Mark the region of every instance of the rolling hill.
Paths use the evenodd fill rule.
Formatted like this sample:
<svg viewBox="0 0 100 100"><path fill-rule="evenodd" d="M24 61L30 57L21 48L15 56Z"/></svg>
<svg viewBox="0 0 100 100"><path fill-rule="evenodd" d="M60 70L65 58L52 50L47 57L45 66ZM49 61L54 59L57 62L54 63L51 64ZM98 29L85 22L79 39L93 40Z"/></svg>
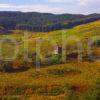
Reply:
<svg viewBox="0 0 100 100"><path fill-rule="evenodd" d="M62 46L62 41L64 40L65 45L66 43L66 48L70 48L67 51L67 53L71 53L77 50L76 49L76 47L75 47L78 42L82 42L80 43L87 45L88 39L90 39L94 37L98 37L99 39L100 33L100 21L95 21L97 22L92 22L90 23L77 26L71 29L60 30L56 31L46 32L27 32L27 37L26 37L28 42L28 46L27 48L27 44L26 47L27 49L28 47L28 52L31 58L31 59L35 58L34 54L36 53L36 41L39 37L40 38L44 41L41 45L41 53L45 56L50 56L52 52L52 47L55 43L56 44L60 46ZM14 40L18 43L17 47L19 48L18 56L18 59L23 56L24 50L25 49L24 46L25 45L23 41L23 38L25 31L21 31L17 30L12 32L14 33L12 34L8 34L9 38L14 39L16 39ZM5 49L4 48L4 52L6 55L9 54L11 56L13 53L9 51L13 51L13 49L9 48L8 48L9 43L9 39L8 38L8 43L6 42L5 41L5 45L3 45ZM8 37L6 36L8 35L3 35L3 33L0 37L0 39ZM65 41L63 38L62 38L62 34L64 34ZM74 47L75 49L71 49L72 46L72 48ZM53 42L53 44L50 43Z"/></svg>
<svg viewBox="0 0 100 100"><path fill-rule="evenodd" d="M76 50L76 48L72 48L70 47L75 47L77 40L81 40L81 41L85 46L82 48L86 49L87 40L90 38L95 37L99 37L94 40L99 39L100 41L100 20L93 22L77 26L70 29L52 31L50 32L31 32L29 31L27 35L29 55L30 59L32 59L32 62L27 62L23 61L24 46L27 47L27 45L23 44L23 38L25 31L19 30L14 30L12 34L7 35L3 34L0 35L0 40L5 39L6 39L6 43L5 41L2 46L3 48L2 50L5 57L12 56L14 50L13 45L14 44L10 43L10 39L15 39L17 43L17 47L19 48L18 56L14 61L8 62L4 62L0 61L0 99L4 98L3 99L23 100L21 99L30 100L41 100L53 100L98 100L100 91L99 89L100 85L100 62L98 61L94 61L90 62L89 60L81 62L77 61L77 59L75 58L65 63L60 63L62 64L56 63L58 62L51 64L46 62L45 66L40 66L40 71L36 71L34 61L36 49L36 39L39 38L44 40L45 42L42 43L41 49L41 53L46 57L50 56L50 52L51 46L49 43L50 41L54 41L59 44L57 45L62 45L62 33L64 33L65 38L64 42L67 43L66 48L69 48L67 49L67 53L71 54L72 52ZM100 56L100 45L96 46L96 44L93 49L95 50L96 56Z"/></svg>
<svg viewBox="0 0 100 100"><path fill-rule="evenodd" d="M95 21L100 20L100 14L92 14L88 15L76 14L55 14L45 13L29 12L25 13L21 12L0 12L0 26L6 29L11 30L15 30L17 29L21 30L25 30L37 32L43 32L57 30L66 29L71 28L78 25L87 23Z"/></svg>

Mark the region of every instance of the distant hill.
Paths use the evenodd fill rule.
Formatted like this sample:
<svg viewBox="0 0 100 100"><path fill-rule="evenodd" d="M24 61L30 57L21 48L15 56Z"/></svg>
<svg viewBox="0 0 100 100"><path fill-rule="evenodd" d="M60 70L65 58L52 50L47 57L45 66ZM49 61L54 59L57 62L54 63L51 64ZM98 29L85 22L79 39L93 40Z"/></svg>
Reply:
<svg viewBox="0 0 100 100"><path fill-rule="evenodd" d="M76 14L55 14L45 13L29 12L26 13L22 12L11 12L3 11L1 12L0 13L0 26L8 30L17 30L15 29L21 30L25 30L37 32L42 32L49 31L58 30L71 28L75 26L91 22L95 21L100 20L100 14L92 14L88 15Z"/></svg>
<svg viewBox="0 0 100 100"><path fill-rule="evenodd" d="M13 32L11 31L10 31L2 27L0 27L0 34L7 34L5 35L10 34Z"/></svg>

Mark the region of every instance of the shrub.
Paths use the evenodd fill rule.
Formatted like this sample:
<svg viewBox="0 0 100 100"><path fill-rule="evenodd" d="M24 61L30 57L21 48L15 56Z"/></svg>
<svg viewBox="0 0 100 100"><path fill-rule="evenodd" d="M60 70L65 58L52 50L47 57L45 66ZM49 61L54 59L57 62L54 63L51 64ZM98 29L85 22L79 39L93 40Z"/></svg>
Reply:
<svg viewBox="0 0 100 100"><path fill-rule="evenodd" d="M83 98L86 100L100 100L100 80L97 82L96 82L95 86L94 86L86 92L86 93Z"/></svg>
<svg viewBox="0 0 100 100"><path fill-rule="evenodd" d="M22 86L16 87L12 93L12 95L32 95L35 91L36 93L36 91L39 87L40 86L30 85L26 85Z"/></svg>
<svg viewBox="0 0 100 100"><path fill-rule="evenodd" d="M49 87L45 87L39 88L37 92L40 94L47 96L56 96L64 93L64 91L62 87L55 86L51 87L53 86Z"/></svg>
<svg viewBox="0 0 100 100"><path fill-rule="evenodd" d="M76 96L76 91L73 89L71 85L67 84L65 86L65 100L79 100L77 94Z"/></svg>
<svg viewBox="0 0 100 100"><path fill-rule="evenodd" d="M53 58L53 64L57 64L61 63L61 55L54 55Z"/></svg>
<svg viewBox="0 0 100 100"><path fill-rule="evenodd" d="M18 97L14 97L8 96L6 97L0 97L0 100L20 100L22 99Z"/></svg>
<svg viewBox="0 0 100 100"><path fill-rule="evenodd" d="M2 62L0 65L0 71L3 72L8 72L12 70L13 69L12 66L12 62Z"/></svg>
<svg viewBox="0 0 100 100"><path fill-rule="evenodd" d="M62 69L52 69L47 71L49 72L47 73L54 75L60 75L60 76L65 74L66 72L66 70Z"/></svg>
<svg viewBox="0 0 100 100"><path fill-rule="evenodd" d="M14 61L13 62L13 68L14 70L12 71L16 71L14 72L18 71L21 72L19 71L24 71L28 69L29 69L29 65L31 65L29 63L23 60L16 60Z"/></svg>
<svg viewBox="0 0 100 100"><path fill-rule="evenodd" d="M100 47L100 40L96 40L95 43L96 46L99 47Z"/></svg>
<svg viewBox="0 0 100 100"><path fill-rule="evenodd" d="M66 68L62 69L53 69L47 70L49 74L53 75L64 76L62 75L74 74L74 75L77 74L81 73L81 71L77 69L73 69L69 68L65 69Z"/></svg>
<svg viewBox="0 0 100 100"><path fill-rule="evenodd" d="M25 87L16 87L13 93L11 94L16 95L23 95L25 92Z"/></svg>

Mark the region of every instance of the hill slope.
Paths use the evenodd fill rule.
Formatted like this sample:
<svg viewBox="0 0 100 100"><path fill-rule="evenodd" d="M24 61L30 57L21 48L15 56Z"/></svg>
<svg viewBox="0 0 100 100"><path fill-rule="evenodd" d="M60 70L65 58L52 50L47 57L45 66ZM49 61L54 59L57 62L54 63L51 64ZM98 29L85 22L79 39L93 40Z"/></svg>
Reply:
<svg viewBox="0 0 100 100"><path fill-rule="evenodd" d="M84 24L86 23L95 21L100 19L100 14L92 14L88 15L74 14L61 14L61 15L45 13L29 12L28 13L18 12L0 12L0 26L1 26L7 29L12 30L18 29L23 30L36 31L40 32L56 30L71 28L77 25Z"/></svg>
<svg viewBox="0 0 100 100"><path fill-rule="evenodd" d="M91 100L92 97L95 100L94 98L99 98L99 91L100 75L99 68L100 70L100 62L96 61L91 63L88 61L83 62L79 62L71 60L65 64L61 64L51 65L50 66L46 65L44 68L40 68L40 71L36 71L35 66L35 65L28 63L28 66L31 68L28 70L23 70L23 65L25 68L27 65L25 61L24 63L22 59L23 47L23 43L22 39L24 31L15 31L14 30L15 34L4 35L0 35L0 39L9 37L15 39L18 43L19 50L19 54L18 58L14 61L13 62L13 68L18 69L17 71L9 73L5 72L0 72L0 96L2 100L2 97L20 100L24 99L33 100L33 99L38 100L48 100L64 100L67 98L71 98L71 100L87 100L84 98L88 98ZM36 46L36 38L40 38L46 40L55 41L59 44L61 44L62 40L62 33L64 32L66 38L65 43L69 44L73 46L74 41L78 38L80 39L85 43L83 40L90 38L94 36L100 36L100 21L90 23L86 24L77 26L72 29L55 31L43 33L35 32L36 34L33 34L34 32L29 32L27 38L28 36L29 45L28 49L29 51L30 59L32 58L33 60ZM42 51L43 54L47 54L48 50L49 52L50 47L47 41L45 41L42 45L43 50ZM9 44L7 40L7 44L3 44L4 47L6 47L4 51L6 53L10 55L11 56L14 50L10 46L10 50L8 50L9 46L8 47ZM0 65L1 70L6 66L9 70L11 68L12 64L6 62L6 63ZM73 50L68 49L72 52ZM97 54L100 55L100 52ZM3 68L2 65L5 65ZM22 67L22 70L18 70L21 69Z"/></svg>
<svg viewBox="0 0 100 100"><path fill-rule="evenodd" d="M62 30L47 32L41 33L43 32L28 32L27 37L29 54L32 58L33 56L31 55L34 55L36 51L36 39L38 38L40 38L45 41L41 44L41 51L43 55L47 56L51 54L52 45L56 44L56 43L61 46L62 44L62 40L64 40L64 43L68 45L67 47L66 45L66 49L68 46L76 47L75 46L78 41L80 41L84 44L86 44L87 40L88 39L95 36L99 37L100 35L100 21L95 21L97 22L87 23L89 24L80 25L71 29L66 30ZM18 55L23 55L24 48L23 45L24 45L23 43L23 39L22 39L24 35L24 31L20 31L16 30L15 32L14 30L14 34L10 34L9 37L10 39L10 37L16 40L18 43L19 52ZM4 51L5 53L10 55L10 56L14 53L10 52L11 50L11 46L9 50L7 48L9 47L7 46ZM4 38L8 36L5 35L1 35L0 37L2 40L2 36ZM70 50L70 49L66 52L73 53L71 52L75 50ZM62 32L64 35L65 40L63 39L62 38ZM50 43L53 42L53 44ZM13 49L12 50L13 52Z"/></svg>

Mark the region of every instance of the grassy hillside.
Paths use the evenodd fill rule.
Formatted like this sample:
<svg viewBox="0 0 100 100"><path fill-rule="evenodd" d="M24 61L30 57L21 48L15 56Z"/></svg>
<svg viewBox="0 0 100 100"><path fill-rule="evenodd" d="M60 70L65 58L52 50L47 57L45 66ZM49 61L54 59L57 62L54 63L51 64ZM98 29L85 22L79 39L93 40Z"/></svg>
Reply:
<svg viewBox="0 0 100 100"><path fill-rule="evenodd" d="M99 37L100 31L100 21L98 21L96 22L91 23L78 26L73 28L74 29L65 30L61 31L63 30L49 32L39 33L40 32L37 33L27 32L27 37L26 35L28 43L29 48L28 46L28 49L30 54L33 53L35 53L36 44L36 40L39 38L43 39L45 41L41 44L42 48L41 48L42 53L44 52L48 52L49 49L52 48L53 43L52 45L51 42L54 42L54 44L62 45L63 41L65 42L63 43L66 43L66 49L68 44L69 45L75 46L78 41L80 42L80 40L83 44L87 44L87 40L92 38L93 37L97 36L99 39L98 35ZM26 32L20 31L14 31L14 34L8 35L1 35L0 38L4 38L7 37L14 39L18 42L19 52L19 54L22 54L23 52L23 48L24 50L23 45L24 45L23 41L24 33L26 33ZM4 53L8 52L7 49L8 51L7 47L5 52ZM6 41L5 45L9 44ZM63 38L64 36L65 40L63 40ZM42 50L42 49L46 49L44 50Z"/></svg>
<svg viewBox="0 0 100 100"><path fill-rule="evenodd" d="M36 51L36 39L39 38L46 40L55 41L58 45L62 46L62 33L64 34L63 38L63 40L65 36L65 40L64 43L68 43L66 45L67 51L67 55L72 53L74 52L76 53L76 43L82 41L83 45L84 45L83 48L86 49L88 39L94 37L93 38L96 42L98 38L99 40L100 32L100 20L95 22L78 26L73 28L74 29L65 30L61 31L61 30L49 32L41 33L36 33L28 32L29 49L29 53L30 59L32 59L31 63L24 62L23 60L23 56L24 48L22 39L24 32L22 31L14 31L14 34L6 35L0 35L0 39L7 38L11 38L11 37L17 41L18 42L17 47L19 47L19 51L18 56L13 62L1 62L0 66L0 70L1 70L6 67L10 67L8 68L14 67L14 69L18 69L11 72L5 70L1 71L0 72L0 97L3 98L10 98L10 100L14 99L15 100L23 100L21 99L30 100L41 100L53 100L98 100L100 91L99 89L100 87L99 82L100 84L100 73L99 75L100 67L100 62L98 61L91 62L87 60L82 62L77 61L77 59L75 58L65 63L61 64L55 63L57 64L50 64L46 63L45 66L41 66L40 71L36 71L34 62L34 55ZM7 39L5 43L2 45L3 49L2 49L4 57L11 57L13 54L14 49L13 48L13 44L10 43L9 39ZM46 41L42 43L41 52L44 56L45 57L50 56L52 52L52 45L47 41ZM95 55L100 57L100 47L95 45L92 51L96 54ZM24 69L27 65L28 69ZM27 47L26 43L24 47ZM94 36L95 36L97 37L95 39ZM73 47L75 48L70 48Z"/></svg>

